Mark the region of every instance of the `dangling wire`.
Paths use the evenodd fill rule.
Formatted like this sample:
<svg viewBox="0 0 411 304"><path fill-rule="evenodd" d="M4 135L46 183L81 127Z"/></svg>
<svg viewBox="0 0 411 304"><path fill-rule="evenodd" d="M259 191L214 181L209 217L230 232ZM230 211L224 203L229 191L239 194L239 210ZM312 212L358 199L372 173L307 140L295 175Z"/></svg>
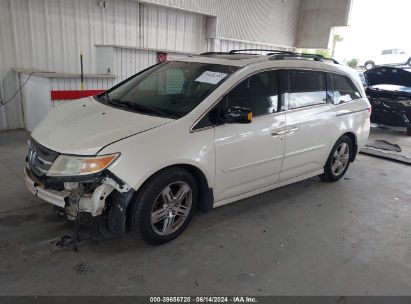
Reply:
<svg viewBox="0 0 411 304"><path fill-rule="evenodd" d="M82 197L79 197L77 201L77 211L75 227L74 239L73 246L73 251L77 252L78 250L79 237L80 223L80 198Z"/></svg>
<svg viewBox="0 0 411 304"><path fill-rule="evenodd" d="M77 205L77 212L75 222L75 229L73 241L73 251L77 252L78 251L78 247L80 232L80 220L81 214L80 203L81 197L83 194L83 189L79 190L80 189L77 189L78 193L75 194L78 196L76 203Z"/></svg>
<svg viewBox="0 0 411 304"><path fill-rule="evenodd" d="M5 106L11 102L24 87L27 83L33 74L35 72L31 72L26 80L22 86L20 86L20 87L15 93L12 97L5 102L0 102L0 107L1 107Z"/></svg>

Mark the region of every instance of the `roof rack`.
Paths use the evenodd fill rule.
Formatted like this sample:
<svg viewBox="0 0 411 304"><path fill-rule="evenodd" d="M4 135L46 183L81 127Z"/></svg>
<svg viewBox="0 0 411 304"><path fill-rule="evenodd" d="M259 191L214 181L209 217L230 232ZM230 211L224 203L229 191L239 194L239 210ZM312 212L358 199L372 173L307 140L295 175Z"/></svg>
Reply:
<svg viewBox="0 0 411 304"><path fill-rule="evenodd" d="M323 56L319 54L297 53L290 51L274 50L268 49L251 48L247 49L234 49L227 52L206 52L199 55L229 55L242 54L259 55L245 52L251 52L262 51L267 52L266 56L270 56L269 60L282 60L290 58L299 59L312 59L319 62L330 61L335 64L339 64L339 62L332 58L328 58Z"/></svg>
<svg viewBox="0 0 411 304"><path fill-rule="evenodd" d="M268 54L270 55L274 55L270 57L270 60L283 60L288 58L303 59L312 59L315 61L323 62L326 61L330 61L334 63L335 64L339 64L339 62L332 58L328 58L323 56L324 55L316 54L298 53L294 53L290 52L289 54Z"/></svg>
<svg viewBox="0 0 411 304"><path fill-rule="evenodd" d="M200 56L215 55L226 55L230 53L226 52L217 52L211 51L209 52L205 52L200 54Z"/></svg>
<svg viewBox="0 0 411 304"><path fill-rule="evenodd" d="M266 49L254 48L250 48L248 49L237 49L231 50L227 53L230 54L235 54L247 52L252 51L264 51L270 53L292 54L294 52L288 51L284 51L276 50Z"/></svg>
<svg viewBox="0 0 411 304"><path fill-rule="evenodd" d="M293 54L293 52L287 51L283 51L267 49L249 48L251 49L234 49L227 52L218 52L212 51L199 54L204 56L211 55L232 55L239 54L256 55L260 55L258 54L247 53L245 52L250 52L255 51L253 52L259 51L263 51L268 52L267 55L280 54Z"/></svg>

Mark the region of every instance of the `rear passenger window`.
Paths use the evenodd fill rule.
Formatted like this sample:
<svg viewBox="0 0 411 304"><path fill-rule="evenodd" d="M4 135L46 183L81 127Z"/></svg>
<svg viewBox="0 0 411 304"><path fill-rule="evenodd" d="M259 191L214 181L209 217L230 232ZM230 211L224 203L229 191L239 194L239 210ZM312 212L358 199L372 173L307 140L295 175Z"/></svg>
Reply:
<svg viewBox="0 0 411 304"><path fill-rule="evenodd" d="M333 103L337 105L343 103L360 98L362 96L361 95L356 87L351 80L347 77L342 75L336 74L332 74L333 82L333 90L332 95Z"/></svg>
<svg viewBox="0 0 411 304"><path fill-rule="evenodd" d="M294 70L290 70L289 73L290 93L289 102L288 108L291 109L309 106L319 104L324 104L327 102L325 72L310 71Z"/></svg>

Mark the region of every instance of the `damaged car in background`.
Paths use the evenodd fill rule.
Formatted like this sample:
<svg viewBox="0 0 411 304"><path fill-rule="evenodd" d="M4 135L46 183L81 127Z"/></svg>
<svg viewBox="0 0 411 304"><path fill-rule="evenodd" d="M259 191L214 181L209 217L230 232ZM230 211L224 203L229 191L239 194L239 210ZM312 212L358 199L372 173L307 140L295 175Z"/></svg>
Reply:
<svg viewBox="0 0 411 304"><path fill-rule="evenodd" d="M364 74L367 83L366 92L368 98L372 106L371 122L376 124L395 127L405 127L408 135L411 135L411 69L406 69L383 66L385 67L379 67L366 71Z"/></svg>

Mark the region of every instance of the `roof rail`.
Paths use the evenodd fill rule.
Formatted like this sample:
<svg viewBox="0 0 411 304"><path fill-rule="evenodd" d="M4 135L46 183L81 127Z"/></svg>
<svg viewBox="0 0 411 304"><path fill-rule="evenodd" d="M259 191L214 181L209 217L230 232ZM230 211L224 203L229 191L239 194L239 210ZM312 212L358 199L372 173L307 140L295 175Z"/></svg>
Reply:
<svg viewBox="0 0 411 304"><path fill-rule="evenodd" d="M234 49L227 52L206 52L199 55L227 55L242 54L240 53L247 54L251 54L246 52L251 52L262 51L267 52L266 56L272 56L268 59L273 60L283 60L288 58L303 59L312 59L315 61L323 62L324 61L330 61L335 64L339 64L339 62L332 58L327 58L322 55L318 54L297 53L290 51L276 50L266 49L252 48L247 49ZM257 55L256 53L251 55Z"/></svg>
<svg viewBox="0 0 411 304"><path fill-rule="evenodd" d="M334 63L335 64L339 64L339 62L332 58L328 58L323 56L324 55L316 54L298 53L294 53L290 52L289 54L272 54L274 55L270 57L270 60L283 60L288 58L305 59L312 59L315 61L323 62L324 61L330 61Z"/></svg>
<svg viewBox="0 0 411 304"><path fill-rule="evenodd" d="M291 54L294 52L286 51L275 50L267 49L254 48L251 48L247 49L234 49L229 51L228 54L235 54L244 52L255 51L264 51L270 53L278 53Z"/></svg>
<svg viewBox="0 0 411 304"><path fill-rule="evenodd" d="M226 55L230 53L226 52L217 52L211 51L209 52L205 52L200 54L200 56L203 55L203 56L212 55L216 55L220 54L221 55L225 54Z"/></svg>

